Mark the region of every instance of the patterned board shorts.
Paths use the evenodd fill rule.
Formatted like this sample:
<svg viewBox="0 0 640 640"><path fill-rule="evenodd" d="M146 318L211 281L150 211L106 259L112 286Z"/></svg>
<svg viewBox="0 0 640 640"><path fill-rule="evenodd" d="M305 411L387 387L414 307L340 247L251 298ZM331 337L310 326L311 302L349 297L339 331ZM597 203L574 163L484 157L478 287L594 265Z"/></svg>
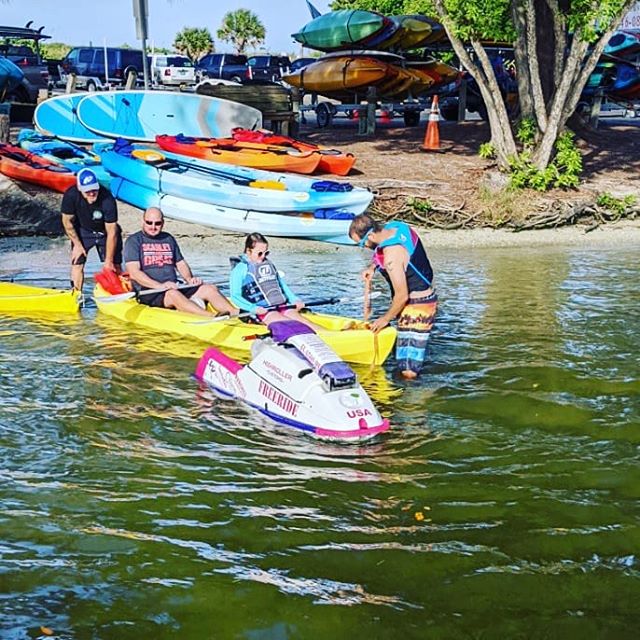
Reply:
<svg viewBox="0 0 640 640"><path fill-rule="evenodd" d="M430 333L434 323L438 300L437 295L434 293L426 297L414 300L405 306L398 319L397 328L398 332L395 351L397 364L401 371L409 370L419 374L423 366L426 355L426 351Z"/></svg>

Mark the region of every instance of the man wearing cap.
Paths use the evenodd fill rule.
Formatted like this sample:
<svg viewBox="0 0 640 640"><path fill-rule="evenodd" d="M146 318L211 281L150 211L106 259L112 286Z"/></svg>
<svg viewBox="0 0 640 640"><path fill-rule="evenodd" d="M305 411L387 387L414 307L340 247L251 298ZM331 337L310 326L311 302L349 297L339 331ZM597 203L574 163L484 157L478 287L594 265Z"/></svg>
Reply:
<svg viewBox="0 0 640 640"><path fill-rule="evenodd" d="M63 228L71 241L71 275L72 287L81 292L84 279L84 267L89 250L95 246L99 256L105 268L119 273L122 260L122 241L121 230L117 222L118 218L116 202L110 192L100 185L94 171L85 167L78 172L75 186L70 187L64 194L61 208Z"/></svg>
<svg viewBox="0 0 640 640"><path fill-rule="evenodd" d="M397 317L396 361L403 377L410 379L416 378L423 367L429 335L434 323L438 299L433 286L433 271L423 245L416 231L404 222L394 221L381 224L367 214L360 214L352 220L349 231L350 238L360 247L374 250L372 264L361 274L365 282L370 281L375 271L379 270L391 287L392 301L387 311L372 323L371 330L376 334Z"/></svg>

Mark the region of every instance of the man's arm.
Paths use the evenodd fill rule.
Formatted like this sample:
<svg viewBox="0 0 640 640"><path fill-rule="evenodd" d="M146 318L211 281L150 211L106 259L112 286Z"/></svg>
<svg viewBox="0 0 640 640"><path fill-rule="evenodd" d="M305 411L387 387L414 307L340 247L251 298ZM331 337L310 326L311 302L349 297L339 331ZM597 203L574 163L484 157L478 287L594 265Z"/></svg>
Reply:
<svg viewBox="0 0 640 640"><path fill-rule="evenodd" d="M187 262L184 259L176 263L176 269L185 282L192 285L198 285L202 284L202 278L194 277L189 266Z"/></svg>
<svg viewBox="0 0 640 640"><path fill-rule="evenodd" d="M113 271L115 270L114 259L117 243L117 223L112 222L110 223L105 223L106 239L106 254L104 263L104 267Z"/></svg>
<svg viewBox="0 0 640 640"><path fill-rule="evenodd" d="M375 334L385 327L400 313L407 303L409 296L406 278L406 269L408 262L408 255L405 249L399 245L395 245L384 249L384 263L385 269L390 279L394 292L390 307L383 315L372 323L371 329Z"/></svg>
<svg viewBox="0 0 640 640"><path fill-rule="evenodd" d="M65 233L72 243L72 263L74 263L79 257L88 255L87 254L77 233L74 225L75 215L73 214L69 214L62 212L62 222Z"/></svg>

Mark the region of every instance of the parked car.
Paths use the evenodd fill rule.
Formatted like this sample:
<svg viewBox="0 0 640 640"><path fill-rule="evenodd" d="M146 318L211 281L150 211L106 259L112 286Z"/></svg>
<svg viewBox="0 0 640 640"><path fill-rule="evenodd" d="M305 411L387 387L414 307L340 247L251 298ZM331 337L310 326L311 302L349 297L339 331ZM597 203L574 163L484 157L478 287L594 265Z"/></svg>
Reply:
<svg viewBox="0 0 640 640"><path fill-rule="evenodd" d="M61 65L64 73L76 73L76 86L91 91L101 88L105 83L120 84L125 82L130 71L134 71L141 78L143 71L143 54L142 50L122 48L87 47L86 47L74 47L64 58ZM105 56L108 64L105 67Z"/></svg>
<svg viewBox="0 0 640 640"><path fill-rule="evenodd" d="M36 103L40 89L49 89L49 74L47 66L36 52L27 45L0 44L0 54L18 66L24 74L24 79L20 84L7 93L4 100L14 102Z"/></svg>
<svg viewBox="0 0 640 640"><path fill-rule="evenodd" d="M241 82L248 77L248 71L247 58L243 55L220 53L214 53L206 55L198 61L195 68L198 79L213 78L229 80L236 82Z"/></svg>
<svg viewBox="0 0 640 640"><path fill-rule="evenodd" d="M288 73L291 65L290 59L286 56L262 55L256 55L248 58L247 62L249 66L250 79L263 79L273 81L277 81L281 79L282 75Z"/></svg>
<svg viewBox="0 0 640 640"><path fill-rule="evenodd" d="M292 73L313 63L318 61L318 58L299 58L294 60L291 64L289 68L289 72Z"/></svg>
<svg viewBox="0 0 640 640"><path fill-rule="evenodd" d="M165 55L155 54L151 56L150 66L150 70L152 81L160 85L172 85L193 84L196 78L194 66L190 59L185 56L179 55Z"/></svg>

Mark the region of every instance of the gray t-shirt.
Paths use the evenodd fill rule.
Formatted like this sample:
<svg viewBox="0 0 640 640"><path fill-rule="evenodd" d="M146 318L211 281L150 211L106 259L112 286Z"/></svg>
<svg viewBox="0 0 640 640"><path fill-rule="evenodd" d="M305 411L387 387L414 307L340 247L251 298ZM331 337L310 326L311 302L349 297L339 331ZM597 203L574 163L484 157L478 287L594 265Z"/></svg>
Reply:
<svg viewBox="0 0 640 640"><path fill-rule="evenodd" d="M154 237L150 237L142 231L138 231L127 238L124 247L124 262L138 262L142 271L150 277L160 282L177 281L176 264L184 259L174 237L168 233L162 232Z"/></svg>

